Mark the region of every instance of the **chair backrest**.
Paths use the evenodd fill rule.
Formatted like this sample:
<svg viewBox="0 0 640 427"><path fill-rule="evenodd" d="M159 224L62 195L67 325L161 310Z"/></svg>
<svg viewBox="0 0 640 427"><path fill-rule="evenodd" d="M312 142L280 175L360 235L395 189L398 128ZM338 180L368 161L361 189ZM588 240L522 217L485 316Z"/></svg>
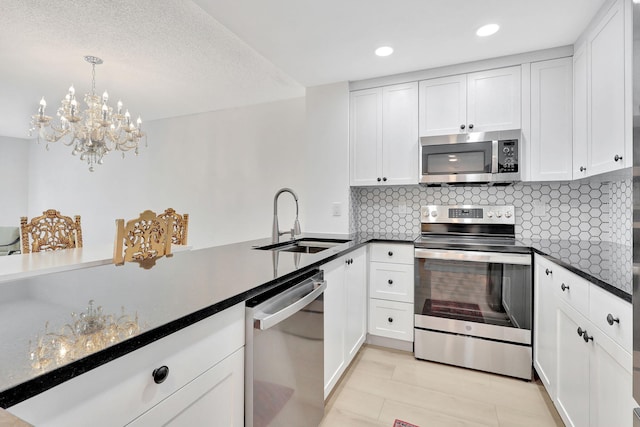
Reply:
<svg viewBox="0 0 640 427"><path fill-rule="evenodd" d="M43 215L35 217L28 221L27 217L21 217L20 222L22 246L22 254L33 252L56 250L74 248L81 248L83 244L82 241L81 220L79 215L75 215L73 221L70 217L61 215L60 212L54 209L50 209L43 212Z"/></svg>
<svg viewBox="0 0 640 427"><path fill-rule="evenodd" d="M146 210L140 214L138 218L131 219L125 223L125 219L116 219L116 235L114 249L114 256L113 260L116 265L122 265L126 262L138 262L140 266L146 269L153 267L157 258L164 256L171 257L171 245L172 235L171 231L173 227L172 218L164 219L158 217L154 211Z"/></svg>
<svg viewBox="0 0 640 427"><path fill-rule="evenodd" d="M165 220L171 217L173 221L172 240L172 244L177 245L187 245L188 230L188 226L189 214L184 214L180 215L172 208L168 208L162 213L157 216Z"/></svg>

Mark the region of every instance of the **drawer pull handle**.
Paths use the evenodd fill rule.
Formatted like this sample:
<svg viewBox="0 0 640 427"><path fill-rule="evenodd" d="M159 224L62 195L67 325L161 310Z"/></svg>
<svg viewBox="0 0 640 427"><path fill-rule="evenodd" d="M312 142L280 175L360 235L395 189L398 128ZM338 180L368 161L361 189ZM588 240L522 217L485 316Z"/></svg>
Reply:
<svg viewBox="0 0 640 427"><path fill-rule="evenodd" d="M552 274L552 270L551 270L547 268L546 270L545 268L545 274L548 275Z"/></svg>
<svg viewBox="0 0 640 427"><path fill-rule="evenodd" d="M387 319L389 323L393 323L393 319L394 318L390 317Z"/></svg>
<svg viewBox="0 0 640 427"><path fill-rule="evenodd" d="M388 252L388 256L391 256L389 257L393 256L393 252L391 251L390 251Z"/></svg>
<svg viewBox="0 0 640 427"><path fill-rule="evenodd" d="M619 323L619 318L614 318L612 314L609 313L606 318L607 321L609 325L613 325L615 323Z"/></svg>
<svg viewBox="0 0 640 427"><path fill-rule="evenodd" d="M393 284L393 280L391 279L389 279L388 282L389 285L392 285Z"/></svg>
<svg viewBox="0 0 640 427"><path fill-rule="evenodd" d="M168 376L169 372L169 368L166 366L161 366L153 371L152 375L155 383L160 384L164 382Z"/></svg>
<svg viewBox="0 0 640 427"><path fill-rule="evenodd" d="M565 283L562 283L561 288L561 289L564 293L565 290L569 290L570 288L569 286L564 284Z"/></svg>

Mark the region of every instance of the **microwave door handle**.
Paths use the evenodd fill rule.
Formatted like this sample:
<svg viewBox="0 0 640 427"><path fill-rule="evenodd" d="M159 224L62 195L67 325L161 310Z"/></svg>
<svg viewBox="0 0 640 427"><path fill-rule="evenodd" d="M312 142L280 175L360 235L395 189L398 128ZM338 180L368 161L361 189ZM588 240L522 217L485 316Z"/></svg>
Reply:
<svg viewBox="0 0 640 427"><path fill-rule="evenodd" d="M498 159L499 155L498 153L499 145L498 140L492 140L492 156L491 169L491 173L494 174L498 173Z"/></svg>
<svg viewBox="0 0 640 427"><path fill-rule="evenodd" d="M526 265L531 265L531 258L530 254L523 254L492 252L470 251L443 250L423 249L415 249L415 258L424 259L431 259L455 261L480 262L509 264Z"/></svg>

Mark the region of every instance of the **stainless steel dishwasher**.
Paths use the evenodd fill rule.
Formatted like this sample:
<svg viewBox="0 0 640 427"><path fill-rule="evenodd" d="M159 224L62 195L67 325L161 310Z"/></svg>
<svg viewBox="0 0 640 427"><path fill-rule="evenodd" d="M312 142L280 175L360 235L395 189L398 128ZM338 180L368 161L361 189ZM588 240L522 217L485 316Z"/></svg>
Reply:
<svg viewBox="0 0 640 427"><path fill-rule="evenodd" d="M323 380L324 360L324 316L323 293L326 287L322 271L314 270L290 280L282 291L268 292L246 302L245 419L246 427L307 426L318 426L324 414Z"/></svg>

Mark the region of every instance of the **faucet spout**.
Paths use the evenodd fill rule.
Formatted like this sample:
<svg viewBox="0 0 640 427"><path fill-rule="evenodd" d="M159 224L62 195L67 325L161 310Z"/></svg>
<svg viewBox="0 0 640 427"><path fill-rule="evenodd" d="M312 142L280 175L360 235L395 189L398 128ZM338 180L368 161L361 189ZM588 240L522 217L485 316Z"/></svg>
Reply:
<svg viewBox="0 0 640 427"><path fill-rule="evenodd" d="M272 243L279 243L279 237L284 234L291 233L291 239L293 240L295 236L301 234L301 229L298 217L299 212L298 197L296 193L292 189L288 188L282 188L276 192L274 198L274 202L272 234ZM290 193L293 197L295 201L296 209L296 217L294 223L294 227L289 231L283 232L279 230L277 202L280 195L285 192Z"/></svg>

